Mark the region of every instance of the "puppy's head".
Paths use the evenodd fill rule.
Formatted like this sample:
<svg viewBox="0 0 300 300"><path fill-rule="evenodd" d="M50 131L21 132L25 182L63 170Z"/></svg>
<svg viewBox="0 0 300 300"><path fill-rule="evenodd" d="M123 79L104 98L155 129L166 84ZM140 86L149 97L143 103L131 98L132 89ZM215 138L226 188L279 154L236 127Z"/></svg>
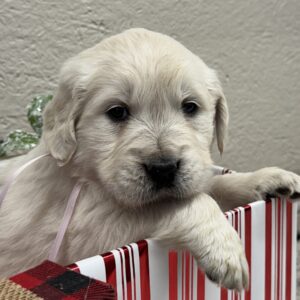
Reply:
<svg viewBox="0 0 300 300"><path fill-rule="evenodd" d="M56 95L45 111L43 140L51 154L62 165L69 163L77 169L79 176L96 182L117 201L127 206L140 206L154 201L179 200L189 199L202 191L203 186L210 175L209 169L211 164L210 149L215 132L220 153L222 152L228 117L226 102L215 72L206 66L203 61L173 39L164 35L141 29L133 29L109 38L69 60L62 69L59 87Z"/></svg>

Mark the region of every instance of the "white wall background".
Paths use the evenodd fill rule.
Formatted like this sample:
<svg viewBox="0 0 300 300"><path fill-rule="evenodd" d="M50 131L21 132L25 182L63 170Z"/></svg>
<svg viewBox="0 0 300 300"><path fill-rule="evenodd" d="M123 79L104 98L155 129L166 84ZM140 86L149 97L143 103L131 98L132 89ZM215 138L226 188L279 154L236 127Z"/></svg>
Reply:
<svg viewBox="0 0 300 300"><path fill-rule="evenodd" d="M109 0L67 0L61 1L1 0L0 5L0 138L5 136L10 130L18 128L27 128L25 108L27 104L34 95L54 92L56 85L59 68L64 60L84 49L95 44L105 37L131 27L143 27L165 33L174 37L204 59L207 64L218 70L228 99L231 114L230 133L226 150L221 163L237 170L251 170L265 166L277 165L295 171L300 172L300 0L257 0L245 1L237 0L183 1Z"/></svg>

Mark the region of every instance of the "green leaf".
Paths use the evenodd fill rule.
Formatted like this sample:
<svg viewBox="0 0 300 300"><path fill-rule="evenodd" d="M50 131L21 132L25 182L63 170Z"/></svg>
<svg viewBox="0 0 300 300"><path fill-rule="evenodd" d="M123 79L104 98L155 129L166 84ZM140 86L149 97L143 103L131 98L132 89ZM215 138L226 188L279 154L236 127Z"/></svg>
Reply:
<svg viewBox="0 0 300 300"><path fill-rule="evenodd" d="M20 130L15 130L8 135L5 141L0 144L0 157L8 157L20 155L26 153L37 145L39 141L39 138L37 134L33 133L28 133L24 131Z"/></svg>
<svg viewBox="0 0 300 300"><path fill-rule="evenodd" d="M10 133L4 141L0 145L0 157L8 157L20 155L26 153L32 149L37 145L42 134L42 128L43 124L42 115L44 109L48 102L52 101L53 95L41 95L35 97L27 107L27 114L28 120L34 131L34 133L29 133L22 130L16 130Z"/></svg>
<svg viewBox="0 0 300 300"><path fill-rule="evenodd" d="M28 120L36 134L40 137L41 137L42 133L42 128L43 124L42 115L44 109L47 103L51 101L53 97L52 95L39 95L41 96L36 96L27 107L28 111L27 114Z"/></svg>

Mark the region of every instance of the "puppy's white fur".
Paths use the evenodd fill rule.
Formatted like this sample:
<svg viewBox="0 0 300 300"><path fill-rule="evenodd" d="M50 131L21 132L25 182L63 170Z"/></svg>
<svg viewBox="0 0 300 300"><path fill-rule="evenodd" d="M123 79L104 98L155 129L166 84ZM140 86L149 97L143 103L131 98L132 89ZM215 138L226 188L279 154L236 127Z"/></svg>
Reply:
<svg viewBox="0 0 300 300"><path fill-rule="evenodd" d="M203 61L170 37L142 29L133 29L107 39L69 60L62 69L58 90L52 102L47 106L44 116L44 131L40 145L26 156L24 161L48 152L52 155L37 162L20 175L8 194L0 213L0 275L5 276L21 271L38 263L47 257L50 245L55 237L69 195L76 181L81 180L84 185L57 262L65 264L106 251L140 239L154 238L175 246L189 249L205 272L215 281L229 288L241 289L248 284L248 269L241 243L233 228L229 225L213 196L224 209L260 198L265 193L274 193L278 187L290 188L290 193L300 190L300 181L297 175L278 169L268 169L246 174L238 174L212 177L210 151L215 131L219 148L222 153L228 118L227 106L220 84L214 71L206 66ZM174 157L181 161L175 187L156 190L142 166L157 157ZM121 103L130 109L130 117L128 121L120 123L113 122L106 113L109 108ZM182 101L187 97L199 105L199 112L193 117L186 116L182 111Z"/></svg>

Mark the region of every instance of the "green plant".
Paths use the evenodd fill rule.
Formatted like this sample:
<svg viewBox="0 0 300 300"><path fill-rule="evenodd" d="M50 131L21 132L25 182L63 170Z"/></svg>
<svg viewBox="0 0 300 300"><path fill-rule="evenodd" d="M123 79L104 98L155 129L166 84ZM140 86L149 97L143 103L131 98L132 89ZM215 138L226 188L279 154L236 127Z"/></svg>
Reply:
<svg viewBox="0 0 300 300"><path fill-rule="evenodd" d="M3 142L0 143L0 158L4 158L19 155L26 153L37 145L42 134L42 128L43 124L42 115L44 109L48 102L52 100L53 96L51 95L41 95L36 97L35 97L27 107L27 115L28 121L33 129L34 133L30 133L23 130L17 130L10 132Z"/></svg>

